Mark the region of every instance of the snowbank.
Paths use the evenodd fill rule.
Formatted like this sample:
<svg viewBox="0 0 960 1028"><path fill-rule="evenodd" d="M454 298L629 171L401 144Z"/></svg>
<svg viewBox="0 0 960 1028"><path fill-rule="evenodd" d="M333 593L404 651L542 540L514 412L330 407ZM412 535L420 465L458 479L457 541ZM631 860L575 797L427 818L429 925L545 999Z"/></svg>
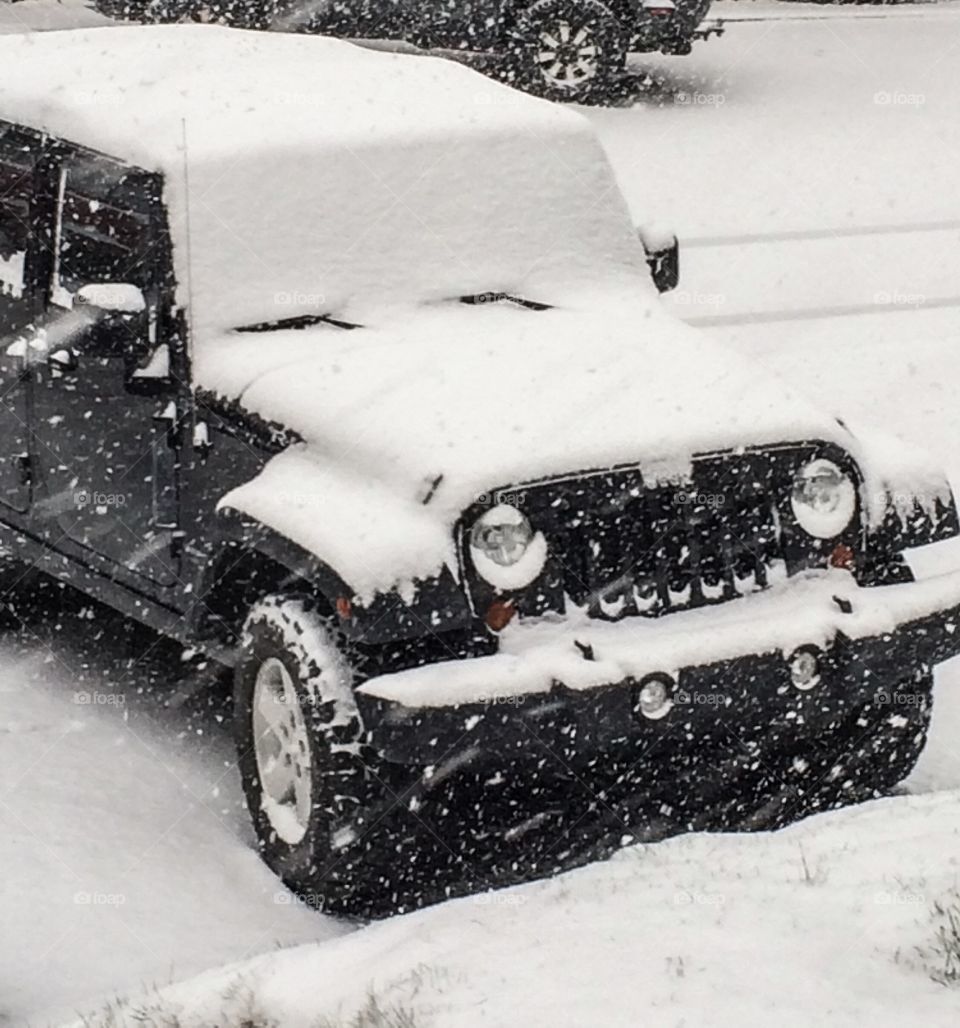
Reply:
<svg viewBox="0 0 960 1028"><path fill-rule="evenodd" d="M631 848L612 860L548 881L456 901L378 925L330 944L270 954L168 990L164 1000L185 1027L223 1022L231 993L263 1018L288 1028L309 1028L325 1016L343 1024L374 995L382 1009L407 1012L417 1026L564 1028L587 1025L633 1028L639 1024L729 1028L807 1028L811 1025L950 1028L960 1020L960 992L932 982L941 960L930 949L935 935L930 909L956 889L960 858L960 796L893 799L817 818L780 833L749 836L687 836L664 844Z"/></svg>
<svg viewBox="0 0 960 1028"><path fill-rule="evenodd" d="M301 906L263 864L249 840L251 830L233 765L235 758L230 734L211 717L188 729L185 710L163 711L162 697L145 695L149 661L137 660L135 673L117 664L119 630L95 621L62 619L57 626L55 651L36 642L30 654L12 659L6 642L0 661L0 899L4 921L0 931L0 1024L49 1026L120 991L151 983L162 984L272 947L331 938L348 929ZM87 652L77 640L78 627L86 637Z"/></svg>

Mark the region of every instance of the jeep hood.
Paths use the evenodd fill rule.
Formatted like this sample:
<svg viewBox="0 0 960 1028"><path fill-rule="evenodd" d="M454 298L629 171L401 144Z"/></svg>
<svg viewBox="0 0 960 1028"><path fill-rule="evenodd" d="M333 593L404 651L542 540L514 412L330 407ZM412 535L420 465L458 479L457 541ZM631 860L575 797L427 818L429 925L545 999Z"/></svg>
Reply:
<svg viewBox="0 0 960 1028"><path fill-rule="evenodd" d="M276 529L332 564L364 596L437 573L445 563L453 567L452 528L464 509L493 490L537 479L638 462L651 480L683 478L695 454L757 445L818 440L834 442L851 452L874 482L872 496L891 470L898 489L945 489L942 477L929 469L918 482L906 482L923 463L897 446L884 448L887 460L871 465L860 442L842 425L754 363L748 363L705 334L678 323L655 302L616 295L598 296L576 309L529 310L508 301L473 307L456 302L386 313L376 324L353 331L326 325L300 331L230 334L199 346L194 367L198 385L296 433L302 441L272 460L256 480L235 490L222 502ZM885 513L886 499L878 505L877 520Z"/></svg>

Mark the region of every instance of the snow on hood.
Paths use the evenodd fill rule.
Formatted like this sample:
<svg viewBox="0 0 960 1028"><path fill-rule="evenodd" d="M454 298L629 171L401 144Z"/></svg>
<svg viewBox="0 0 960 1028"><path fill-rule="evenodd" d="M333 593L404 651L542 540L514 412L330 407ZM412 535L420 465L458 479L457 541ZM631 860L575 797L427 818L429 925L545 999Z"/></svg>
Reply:
<svg viewBox="0 0 960 1028"><path fill-rule="evenodd" d="M472 307L456 302L389 312L376 324L352 332L326 325L302 331L226 335L197 348L196 383L298 433L304 442L274 459L259 478L231 493L224 502L285 533L306 548L333 560L362 596L453 566L452 527L464 509L491 490L546 477L634 462L667 476L686 470L693 455L726 448L819 439L850 447L852 440L838 422L708 336L678 323L644 295L596 294L575 309L532 311L506 302Z"/></svg>

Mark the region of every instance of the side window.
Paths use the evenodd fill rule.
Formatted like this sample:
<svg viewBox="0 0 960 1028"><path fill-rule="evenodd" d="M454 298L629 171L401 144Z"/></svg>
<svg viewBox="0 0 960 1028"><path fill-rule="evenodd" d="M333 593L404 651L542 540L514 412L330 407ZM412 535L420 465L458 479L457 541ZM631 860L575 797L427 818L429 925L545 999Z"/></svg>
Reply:
<svg viewBox="0 0 960 1028"><path fill-rule="evenodd" d="M99 157L76 157L65 163L60 173L54 278L51 298L58 306L71 307L75 292L82 286L97 283L134 284L146 293L152 290L156 282L153 228L151 213L151 176Z"/></svg>
<svg viewBox="0 0 960 1028"><path fill-rule="evenodd" d="M37 144L24 133L14 127L0 124L0 337L21 328L32 317L32 298L27 295L25 278L27 253L30 236L29 218L34 166L38 156Z"/></svg>
<svg viewBox="0 0 960 1028"><path fill-rule="evenodd" d="M101 284L140 289L146 306L142 315L118 316L85 337L82 349L89 356L126 358L131 380L163 382L168 377L169 351L160 339L159 321L170 250L165 230L159 177L97 155L73 154L61 164L57 185L57 211L50 301L56 307L70 309L80 288Z"/></svg>

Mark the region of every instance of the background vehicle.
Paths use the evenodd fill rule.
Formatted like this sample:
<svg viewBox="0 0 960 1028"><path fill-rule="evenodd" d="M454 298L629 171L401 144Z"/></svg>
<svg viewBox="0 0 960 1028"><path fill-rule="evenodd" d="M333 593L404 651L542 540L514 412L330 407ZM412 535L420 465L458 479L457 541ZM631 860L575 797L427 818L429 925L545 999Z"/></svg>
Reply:
<svg viewBox="0 0 960 1028"><path fill-rule="evenodd" d="M402 39L425 48L498 55L504 59L503 72L516 86L559 100L596 100L608 94L623 70L628 52L658 52L687 55L710 6L709 0L529 0L489 0L453 5L434 0L403 0L397 4L381 0L309 2L289 7L281 16L280 24L298 26L303 30L358 37Z"/></svg>
<svg viewBox="0 0 960 1028"><path fill-rule="evenodd" d="M82 32L0 40L4 328L0 375L6 456L0 467L3 541L21 559L233 667L238 761L264 859L287 883L335 910L397 909L476 884L550 873L639 839L695 829L765 827L890 790L914 765L929 722L932 667L959 648L960 575L913 584L902 551L959 533L955 503L938 470L845 425L665 313L650 282L650 264L592 128L576 113L502 90L502 103L476 104L478 76L456 65L371 53L335 41L249 34L214 27L149 28ZM674 276L666 258L652 261L665 283ZM606 198L584 219L582 196ZM303 109L334 95L318 119Z"/></svg>
<svg viewBox="0 0 960 1028"><path fill-rule="evenodd" d="M426 50L448 52L457 57L494 58L487 66L518 87L558 100L580 101L601 100L613 91L630 52L653 52L688 55L695 40L723 30L721 26L701 27L710 7L710 0L477 0L453 4L437 0L278 0L266 3L247 0L98 0L98 9L109 15L152 21L200 20L245 27L274 28L359 39L403 41Z"/></svg>

